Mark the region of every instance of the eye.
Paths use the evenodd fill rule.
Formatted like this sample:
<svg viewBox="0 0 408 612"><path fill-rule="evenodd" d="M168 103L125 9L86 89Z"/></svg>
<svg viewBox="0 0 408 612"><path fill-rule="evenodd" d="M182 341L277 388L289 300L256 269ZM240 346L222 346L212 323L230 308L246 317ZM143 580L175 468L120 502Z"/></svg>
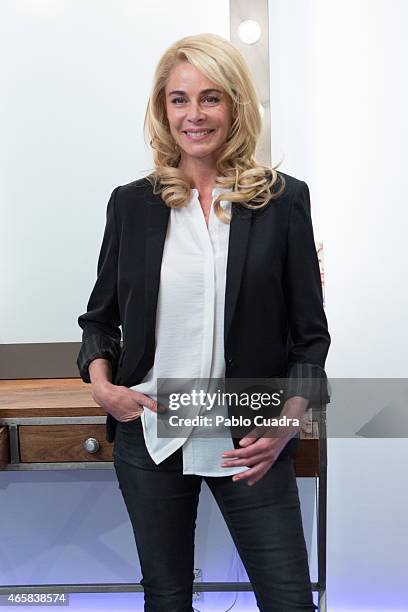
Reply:
<svg viewBox="0 0 408 612"><path fill-rule="evenodd" d="M174 104L179 103L177 102L182 101L185 99L182 97L178 97L171 100L173 101L170 101Z"/></svg>
<svg viewBox="0 0 408 612"><path fill-rule="evenodd" d="M220 102L220 98L218 96L212 95L208 95L203 98L203 101L205 101L211 104L216 104ZM183 97L176 97L171 100L171 103L177 105L180 103L186 102L184 101L187 100Z"/></svg>
<svg viewBox="0 0 408 612"><path fill-rule="evenodd" d="M216 96L212 95L209 95L204 98L207 100L211 103L218 103L220 100L220 98Z"/></svg>

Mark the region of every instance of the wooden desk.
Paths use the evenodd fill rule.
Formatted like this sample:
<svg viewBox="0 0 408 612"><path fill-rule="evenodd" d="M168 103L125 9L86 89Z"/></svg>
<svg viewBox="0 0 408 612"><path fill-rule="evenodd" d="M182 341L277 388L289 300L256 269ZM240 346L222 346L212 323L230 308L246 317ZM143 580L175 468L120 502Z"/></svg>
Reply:
<svg viewBox="0 0 408 612"><path fill-rule="evenodd" d="M90 386L77 377L66 379L44 379L6 380L0 381L0 469L74 469L98 467L102 468L111 467L113 444L106 441L105 432L106 413L92 399ZM300 447L295 457L296 474L300 477L313 477L319 474L319 440L317 439L318 423L314 422L309 434L302 430Z"/></svg>

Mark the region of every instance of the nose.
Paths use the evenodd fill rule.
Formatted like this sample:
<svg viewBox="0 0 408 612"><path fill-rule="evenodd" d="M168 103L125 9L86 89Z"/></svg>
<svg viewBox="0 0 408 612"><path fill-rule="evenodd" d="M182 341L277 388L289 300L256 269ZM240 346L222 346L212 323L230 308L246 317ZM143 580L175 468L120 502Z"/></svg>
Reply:
<svg viewBox="0 0 408 612"><path fill-rule="evenodd" d="M187 116L187 121L193 123L195 123L206 118L205 114L200 107L201 106L197 103L192 103L190 106Z"/></svg>

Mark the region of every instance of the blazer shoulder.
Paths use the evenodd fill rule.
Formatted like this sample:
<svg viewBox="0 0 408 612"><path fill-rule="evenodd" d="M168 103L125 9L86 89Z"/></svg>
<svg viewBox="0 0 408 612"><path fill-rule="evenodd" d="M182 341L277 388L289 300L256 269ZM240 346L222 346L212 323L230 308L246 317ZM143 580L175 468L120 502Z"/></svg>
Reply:
<svg viewBox="0 0 408 612"><path fill-rule="evenodd" d="M285 182L285 190L282 195L292 199L294 195L298 193L302 187L306 184L305 181L285 173L278 171L279 174L284 178Z"/></svg>
<svg viewBox="0 0 408 612"><path fill-rule="evenodd" d="M148 188L152 189L152 185L150 179L146 176L134 180L126 184L119 186L118 192L123 196L129 195L133 195L135 191Z"/></svg>
<svg viewBox="0 0 408 612"><path fill-rule="evenodd" d="M124 214L131 210L134 210L136 203L141 204L150 201L153 196L153 188L151 183L148 178L145 176L123 185L119 185L116 189L116 209L119 215Z"/></svg>
<svg viewBox="0 0 408 612"><path fill-rule="evenodd" d="M262 209L260 213L268 215L269 214L281 213L288 216L294 202L302 192L305 187L306 183L300 179L283 172L277 171L280 176L280 179L274 187L273 185L272 192L273 192L279 189L281 185L281 180L284 179L285 185L283 192L278 197L272 196L269 202L269 205Z"/></svg>

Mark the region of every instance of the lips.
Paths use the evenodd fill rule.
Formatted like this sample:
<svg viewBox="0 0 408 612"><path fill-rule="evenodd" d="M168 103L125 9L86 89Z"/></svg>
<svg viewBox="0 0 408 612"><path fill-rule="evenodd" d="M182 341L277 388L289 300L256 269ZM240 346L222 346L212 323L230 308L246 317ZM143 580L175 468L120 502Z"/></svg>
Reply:
<svg viewBox="0 0 408 612"><path fill-rule="evenodd" d="M201 130L187 130L183 131L183 135L184 133L188 139L193 140L200 140L205 138L215 131L214 129L203 129Z"/></svg>

